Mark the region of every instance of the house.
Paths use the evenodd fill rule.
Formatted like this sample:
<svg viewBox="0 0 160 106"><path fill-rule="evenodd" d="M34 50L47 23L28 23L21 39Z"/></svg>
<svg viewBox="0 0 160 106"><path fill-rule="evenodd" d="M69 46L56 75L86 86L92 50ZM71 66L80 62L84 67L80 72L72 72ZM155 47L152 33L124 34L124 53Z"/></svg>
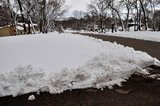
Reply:
<svg viewBox="0 0 160 106"><path fill-rule="evenodd" d="M128 30L131 31L137 31L138 30L138 26L140 26L136 23L132 22L133 23L129 23L128 26ZM144 24L142 23L139 25L141 26L140 29L143 30L144 28Z"/></svg>
<svg viewBox="0 0 160 106"><path fill-rule="evenodd" d="M11 25L7 25L3 27L0 27L0 37L8 36L12 36L16 35L15 26Z"/></svg>
<svg viewBox="0 0 160 106"><path fill-rule="evenodd" d="M93 23L92 23L86 26L86 28L87 30L92 31L98 31L98 25L96 25Z"/></svg>
<svg viewBox="0 0 160 106"><path fill-rule="evenodd" d="M24 34L24 30L23 25L25 23L17 23L16 25L16 29L17 35L21 35ZM39 30L38 29L37 24L32 24L31 23L30 28L31 33L36 33L34 32ZM28 34L28 24L25 24L27 32Z"/></svg>
<svg viewBox="0 0 160 106"><path fill-rule="evenodd" d="M0 28L0 37L8 36L21 35L26 34L24 32L23 23L17 23L17 25L16 26L12 25L8 25L1 27ZM30 26L31 32L32 33L36 33L34 32L39 30L38 29L37 24L34 24ZM25 24L27 31L28 34L28 24Z"/></svg>

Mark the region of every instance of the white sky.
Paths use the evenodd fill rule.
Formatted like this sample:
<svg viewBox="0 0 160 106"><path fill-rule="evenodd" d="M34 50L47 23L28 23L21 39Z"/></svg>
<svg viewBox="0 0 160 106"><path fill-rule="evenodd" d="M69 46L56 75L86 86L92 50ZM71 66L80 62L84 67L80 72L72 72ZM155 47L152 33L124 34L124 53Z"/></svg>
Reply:
<svg viewBox="0 0 160 106"><path fill-rule="evenodd" d="M90 3L90 0L65 0L66 4L67 5L68 5L71 11L76 10L87 11L87 3Z"/></svg>

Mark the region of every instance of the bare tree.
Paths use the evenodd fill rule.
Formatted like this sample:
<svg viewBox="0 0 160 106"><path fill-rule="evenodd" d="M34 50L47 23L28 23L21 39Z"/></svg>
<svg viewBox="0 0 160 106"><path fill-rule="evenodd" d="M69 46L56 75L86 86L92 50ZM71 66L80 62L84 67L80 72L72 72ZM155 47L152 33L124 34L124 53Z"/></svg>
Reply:
<svg viewBox="0 0 160 106"><path fill-rule="evenodd" d="M124 31L124 25L123 21L121 17L121 14L119 10L120 10L120 5L121 7L120 3L116 3L118 4L114 5L114 0L106 0L107 6L108 4L110 8L114 11L115 11L118 16L119 19L121 24L122 29L120 30Z"/></svg>
<svg viewBox="0 0 160 106"><path fill-rule="evenodd" d="M75 11L72 12L72 14L75 19L75 29L78 30L82 30L84 26L84 23L81 21L84 19L82 19L86 14L86 12L80 11L75 10Z"/></svg>
<svg viewBox="0 0 160 106"><path fill-rule="evenodd" d="M98 16L99 17L100 25L101 32L105 31L104 30L103 19L105 19L107 14L107 10L109 6L109 4L107 5L105 1L106 0L96 0L98 1L93 1L92 3L88 5L90 12L92 15L93 16Z"/></svg>
<svg viewBox="0 0 160 106"><path fill-rule="evenodd" d="M46 0L44 0L40 2L39 0L38 5L35 6L34 17L36 17L39 22L38 21L40 28L40 32L45 33L47 33L48 29L52 30L54 23L54 21L59 19L66 11L67 10L64 6L64 2L65 4L64 0L48 0L46 3Z"/></svg>
<svg viewBox="0 0 160 106"><path fill-rule="evenodd" d="M151 23L150 23L153 30L155 31L156 29L156 22L155 22L157 17L156 14L156 7L160 4L160 0L149 0L149 10L148 8L150 19L151 17Z"/></svg>
<svg viewBox="0 0 160 106"><path fill-rule="evenodd" d="M124 9L125 7L127 11L126 16L126 21L125 28L128 32L129 30L129 28L128 27L130 14L132 10L132 0L121 0L120 3L122 6L123 4Z"/></svg>
<svg viewBox="0 0 160 106"><path fill-rule="evenodd" d="M23 11L22 13L24 14L24 18L27 19L28 23L28 33L32 32L30 30L30 24L32 24L34 22L38 24L39 26L40 32L45 33L47 33L48 29L53 29L54 24L53 20L54 21L59 18L64 14L67 9L64 6L64 0L21 0L22 9ZM17 2L17 0L14 1ZM20 8L19 9L20 11Z"/></svg>
<svg viewBox="0 0 160 106"><path fill-rule="evenodd" d="M154 18L155 17L154 19L155 23L155 30L160 31L160 10L156 10L154 14Z"/></svg>
<svg viewBox="0 0 160 106"><path fill-rule="evenodd" d="M46 14L47 23L46 28L52 30L54 30L50 28L53 28L53 24L49 24L52 23L54 23L55 20L60 20L61 18L67 10L67 9L64 5L65 1L63 0L50 0L47 5L46 10L47 16Z"/></svg>

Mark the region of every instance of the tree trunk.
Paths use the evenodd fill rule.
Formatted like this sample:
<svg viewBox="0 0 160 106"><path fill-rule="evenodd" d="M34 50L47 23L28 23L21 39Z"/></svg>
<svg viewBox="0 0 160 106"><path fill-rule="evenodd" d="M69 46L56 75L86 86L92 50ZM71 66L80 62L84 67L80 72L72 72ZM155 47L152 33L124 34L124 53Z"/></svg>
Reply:
<svg viewBox="0 0 160 106"><path fill-rule="evenodd" d="M20 9L22 19L23 23L24 33L25 35L27 31L26 30L25 22L24 15L21 13L23 13L22 6L20 0L18 0L18 2Z"/></svg>
<svg viewBox="0 0 160 106"><path fill-rule="evenodd" d="M139 16L138 21L138 30L141 31L142 30L141 27L142 26L141 23L142 25L141 18L141 8L139 11L139 14L138 18Z"/></svg>
<svg viewBox="0 0 160 106"><path fill-rule="evenodd" d="M103 33L103 18L104 17L100 16L100 25L101 33Z"/></svg>
<svg viewBox="0 0 160 106"><path fill-rule="evenodd" d="M130 10L128 5L126 5L127 9L127 15L126 26L126 30L129 31L128 25L129 21L129 18Z"/></svg>
<svg viewBox="0 0 160 106"><path fill-rule="evenodd" d="M143 12L144 18L144 22L146 32L148 29L148 25L147 20L146 13L142 0L138 0L140 1L140 4Z"/></svg>
<svg viewBox="0 0 160 106"><path fill-rule="evenodd" d="M39 24L40 32L41 34L43 31L43 27L42 29L43 24L41 23L43 23L41 19Z"/></svg>
<svg viewBox="0 0 160 106"><path fill-rule="evenodd" d="M15 25L14 22L13 17L13 13L12 15L13 10L11 10L10 0L7 0L7 3L8 9L7 9L10 16L8 20L11 21L9 23L13 25ZM12 12L11 13L11 11L12 11Z"/></svg>
<svg viewBox="0 0 160 106"><path fill-rule="evenodd" d="M46 24L46 0L43 0L43 18L42 29L43 29L42 33L47 33Z"/></svg>
<svg viewBox="0 0 160 106"><path fill-rule="evenodd" d="M30 23L31 23L34 34L35 34L36 31L32 21L30 17L29 16Z"/></svg>
<svg viewBox="0 0 160 106"><path fill-rule="evenodd" d="M123 32L124 30L124 25L123 20L122 20L120 15L118 11L118 10L113 7L112 6L111 4L110 6L117 14L121 23L122 29Z"/></svg>
<svg viewBox="0 0 160 106"><path fill-rule="evenodd" d="M152 16L152 25L153 31L157 30L155 28L155 5L152 0L150 2L150 3L152 14L151 12Z"/></svg>
<svg viewBox="0 0 160 106"><path fill-rule="evenodd" d="M31 29L30 24L30 20L28 18L28 34L31 34Z"/></svg>
<svg viewBox="0 0 160 106"><path fill-rule="evenodd" d="M136 2L135 8L136 8L137 15L135 21L136 26L135 31L138 31L139 29L139 17L140 19L139 15L138 2L138 0Z"/></svg>

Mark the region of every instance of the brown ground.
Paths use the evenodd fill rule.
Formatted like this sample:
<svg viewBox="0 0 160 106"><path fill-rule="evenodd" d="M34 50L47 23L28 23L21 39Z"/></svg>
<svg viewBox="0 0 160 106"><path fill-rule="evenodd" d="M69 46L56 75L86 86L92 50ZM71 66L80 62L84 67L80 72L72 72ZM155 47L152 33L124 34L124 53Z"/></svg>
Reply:
<svg viewBox="0 0 160 106"><path fill-rule="evenodd" d="M52 95L48 93L41 93L40 95L36 95L36 93L33 93L20 96L14 98L10 96L6 97L1 97L0 100L0 106L132 106L143 106L141 105L148 106L159 106L160 104L160 81L152 79L145 78L141 76L133 75L128 81L123 83L123 87L114 86L114 89L110 90L111 89L105 88L103 91L91 88L89 89L66 91L64 93ZM115 37L102 36L94 35L90 35L101 39L119 43L125 45L131 46L138 50L146 51L148 53L152 56L157 58L160 59L160 52L159 54L160 48L160 43L151 42L147 41L137 40L125 38ZM28 101L28 96L32 94L35 94L36 99L33 101ZM155 70L151 72L154 73L160 73L160 68L152 66L150 67L154 69Z"/></svg>

